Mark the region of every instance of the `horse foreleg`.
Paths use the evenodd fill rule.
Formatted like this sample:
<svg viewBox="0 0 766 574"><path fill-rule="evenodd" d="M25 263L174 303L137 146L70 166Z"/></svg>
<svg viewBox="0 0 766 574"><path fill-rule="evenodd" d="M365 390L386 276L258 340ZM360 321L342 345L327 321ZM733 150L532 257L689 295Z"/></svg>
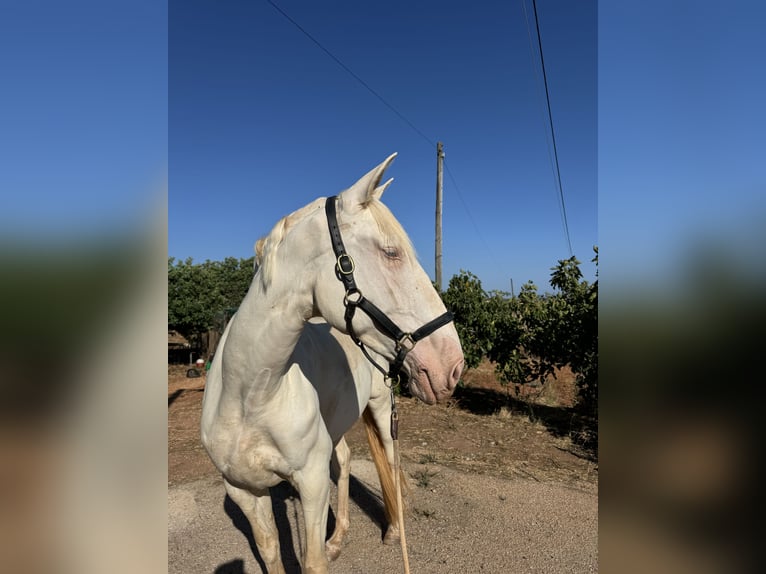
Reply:
<svg viewBox="0 0 766 574"><path fill-rule="evenodd" d="M240 508L250 524L258 551L266 567L268 574L286 574L281 560L281 556L278 533L273 514L271 499L268 489L257 492L251 492L234 486L224 479L224 483L227 494Z"/></svg>
<svg viewBox="0 0 766 574"><path fill-rule="evenodd" d="M326 549L329 560L335 560L338 556L341 550L343 540L349 528L350 523L349 518L349 488L350 466L351 459L350 450L343 436L334 449L334 457L337 462L339 469L339 473L337 485L338 501L335 529L332 536L326 543Z"/></svg>
<svg viewBox="0 0 766 574"><path fill-rule="evenodd" d="M329 464L332 452L332 447L329 436L326 436L326 449L324 443L315 445L309 459L303 469L293 474L292 481L299 493L303 510L306 534L303 564L303 573L308 574L327 574L329 566L328 560L325 550L325 539L329 507L330 482L329 469Z"/></svg>

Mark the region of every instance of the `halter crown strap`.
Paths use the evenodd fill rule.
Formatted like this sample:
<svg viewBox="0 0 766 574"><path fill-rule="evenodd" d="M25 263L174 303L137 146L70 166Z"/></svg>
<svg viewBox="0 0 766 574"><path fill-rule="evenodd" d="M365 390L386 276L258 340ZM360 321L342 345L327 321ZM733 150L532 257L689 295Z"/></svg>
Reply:
<svg viewBox="0 0 766 574"><path fill-rule="evenodd" d="M343 282L347 292L358 292L353 276L354 266L353 259L347 254L343 242L337 220L336 209L336 205L337 195L327 199L325 207L329 231L333 249L336 256L336 276Z"/></svg>
<svg viewBox="0 0 766 574"><path fill-rule="evenodd" d="M353 259L345 250L337 220L336 205L338 196L331 196L326 201L325 208L331 241L336 260L335 269L337 278L343 282L346 292L344 299L346 324L348 332L352 339L361 349L368 360L388 378L395 380L401 370L406 356L417 342L453 320L453 314L448 311L427 323L411 333L406 333L382 311L363 296L356 284L353 274L355 267ZM354 331L352 322L357 306L368 315L377 329L395 341L396 356L389 369L388 373L373 360L366 348Z"/></svg>

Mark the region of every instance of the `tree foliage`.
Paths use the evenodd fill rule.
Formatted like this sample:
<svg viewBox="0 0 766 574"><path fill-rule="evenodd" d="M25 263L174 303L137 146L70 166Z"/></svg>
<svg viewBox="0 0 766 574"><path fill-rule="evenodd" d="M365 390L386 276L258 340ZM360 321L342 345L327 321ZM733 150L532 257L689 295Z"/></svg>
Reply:
<svg viewBox="0 0 766 574"><path fill-rule="evenodd" d="M453 276L449 283L448 289L442 295L445 305L454 313L454 320L461 342L467 368L475 368L481 361L482 357L487 356L491 349L494 318L489 306L487 295L482 288L481 282L473 273L462 271L457 275Z"/></svg>
<svg viewBox="0 0 766 574"><path fill-rule="evenodd" d="M524 384L544 379L558 368L569 365L576 377L580 408L595 417L597 408L597 301L598 281L591 284L583 279L578 260L573 257L559 261L552 269L550 284L555 293L538 294L537 286L530 282L523 285L517 298L503 292L485 293L477 276L467 271L462 271L451 279L448 288L443 294L444 302L455 315L455 323L460 337L468 367L476 367L484 356L495 363L498 376L503 382ZM597 264L598 251L594 248L596 255L593 261Z"/></svg>
<svg viewBox="0 0 766 574"><path fill-rule="evenodd" d="M226 320L240 304L250 285L253 275L253 258L239 259L229 257L221 261L207 261L195 264L191 258L182 261L169 258L168 263L168 328L176 330L187 338L193 339L212 328L222 331Z"/></svg>

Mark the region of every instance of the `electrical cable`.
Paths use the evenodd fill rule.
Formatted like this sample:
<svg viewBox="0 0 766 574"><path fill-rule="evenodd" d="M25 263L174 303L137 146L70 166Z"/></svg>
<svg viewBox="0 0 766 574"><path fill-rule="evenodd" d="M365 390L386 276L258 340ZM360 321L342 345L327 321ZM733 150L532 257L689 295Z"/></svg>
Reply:
<svg viewBox="0 0 766 574"><path fill-rule="evenodd" d="M565 204L563 188L561 181L561 177L555 135L554 125L552 116L546 70L545 68L539 24L536 4L536 0L532 0L539 51L545 89L545 94L553 148L559 197L564 230L569 251L570 257L573 255ZM526 5L525 7L525 17L526 15Z"/></svg>
<svg viewBox="0 0 766 574"><path fill-rule="evenodd" d="M386 100L359 76L355 73L335 55L326 48L312 35L272 0L266 0L269 4L291 23L337 64L394 113L402 120L433 148L436 149L436 143L427 136L408 119ZM445 167L457 194L477 234L484 244L489 254L496 260L492 251L471 214L467 204L463 198L456 181L448 165L445 162Z"/></svg>
<svg viewBox="0 0 766 574"><path fill-rule="evenodd" d="M386 101L383 97L324 46L306 30L275 3L271 0L265 0L274 8L308 38L315 44L342 68L403 121L434 148L436 148L436 144L393 106Z"/></svg>

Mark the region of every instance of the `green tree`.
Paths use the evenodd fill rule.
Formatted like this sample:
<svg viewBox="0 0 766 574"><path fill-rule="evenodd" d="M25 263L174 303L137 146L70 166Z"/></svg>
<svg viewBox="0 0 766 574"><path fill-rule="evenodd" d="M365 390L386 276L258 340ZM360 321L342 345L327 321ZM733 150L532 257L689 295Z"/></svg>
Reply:
<svg viewBox="0 0 766 574"><path fill-rule="evenodd" d="M252 281L254 258L242 259L229 257L221 261L207 261L195 264L191 258L182 261L169 258L168 263L168 327L175 329L192 341L201 334L213 328L221 333L227 320L240 304Z"/></svg>
<svg viewBox="0 0 766 574"><path fill-rule="evenodd" d="M212 276L209 267L194 264L191 258L181 261L177 261L173 258L169 258L168 265L168 327L176 330L189 339L193 339L212 326L215 304L215 293Z"/></svg>
<svg viewBox="0 0 766 574"><path fill-rule="evenodd" d="M511 313L500 316L499 332L509 334L497 337L488 357L495 362L498 374L502 380L517 383L527 383L533 380L542 380L556 369L569 365L575 375L578 392L578 407L588 415L597 416L597 365L598 361L597 314L597 302L598 282L591 284L584 280L579 267L580 263L575 257L559 261L552 269L550 284L555 290L554 294L538 294L536 286L530 282L523 286L519 296L511 302ZM594 246L595 256L593 261L598 264L598 251Z"/></svg>
<svg viewBox="0 0 766 574"><path fill-rule="evenodd" d="M220 262L211 262L210 267L213 277L213 283L219 299L218 304L225 308L237 308L250 287L253 276L254 257L247 259L239 259L228 257Z"/></svg>
<svg viewBox="0 0 766 574"><path fill-rule="evenodd" d="M537 351L538 342L544 338L543 334L548 327L547 316L547 298L537 293L537 287L530 281L522 286L519 296L507 301L507 311L497 317L498 335L488 357L496 366L496 371L501 381L523 384L542 379L552 370L551 366L540 360Z"/></svg>
<svg viewBox="0 0 766 574"><path fill-rule="evenodd" d="M551 285L559 288L561 292L560 330L562 339L557 347L561 355L557 357L559 364L569 364L576 376L579 395L579 406L588 414L597 416L598 396L598 280L591 284L583 280L576 260L561 261L555 269L551 279ZM598 248L594 247L595 256L592 261L598 266Z"/></svg>
<svg viewBox="0 0 766 574"><path fill-rule="evenodd" d="M487 304L487 295L482 288L480 280L470 272L461 270L460 274L453 276L450 280L448 289L441 295L445 305L454 315L454 322L460 338L465 359L465 363L468 368L475 368L488 353L492 345L493 319Z"/></svg>
<svg viewBox="0 0 766 574"><path fill-rule="evenodd" d="M591 284L583 279L579 261L574 257L559 261L551 270L550 284L554 293L539 294L535 283L529 282L523 285L517 297L510 297L504 292L485 293L477 276L467 271L462 271L451 279L447 290L442 294L445 304L455 315L455 323L463 348L467 367L475 368L485 356L494 363L501 382L523 384L543 380L558 368L569 366L575 375L578 392L578 407L588 415L597 416L597 365L598 361L597 314L598 281ZM593 260L598 265L598 249L594 246L595 256Z"/></svg>

